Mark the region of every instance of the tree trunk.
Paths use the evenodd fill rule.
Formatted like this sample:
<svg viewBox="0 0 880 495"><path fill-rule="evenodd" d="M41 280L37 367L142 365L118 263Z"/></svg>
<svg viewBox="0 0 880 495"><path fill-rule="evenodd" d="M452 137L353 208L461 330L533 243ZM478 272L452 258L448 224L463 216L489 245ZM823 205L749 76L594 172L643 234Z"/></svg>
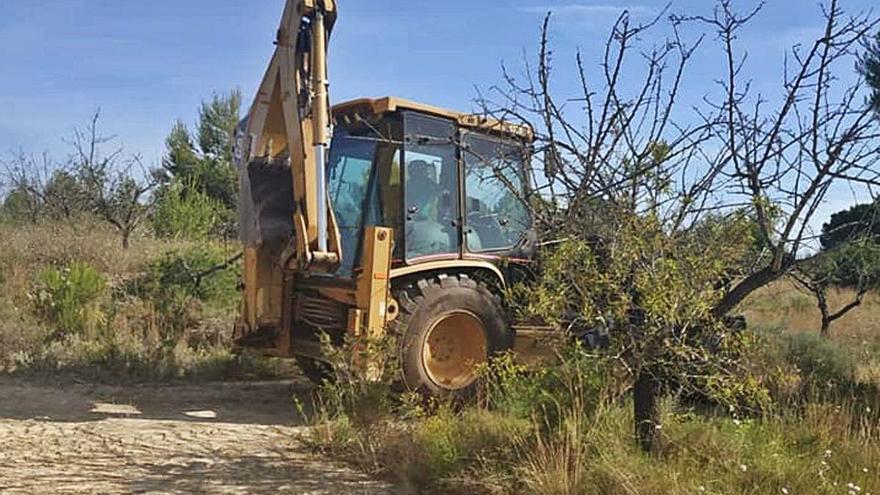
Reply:
<svg viewBox="0 0 880 495"><path fill-rule="evenodd" d="M126 230L122 232L122 243L123 249L127 251L128 250L130 246L130 242L131 232Z"/></svg>
<svg viewBox="0 0 880 495"><path fill-rule="evenodd" d="M822 318L820 332L820 336L824 339L830 339L830 322L827 318L823 316Z"/></svg>
<svg viewBox="0 0 880 495"><path fill-rule="evenodd" d="M761 270L754 273L738 283L713 309L712 314L717 318L722 318L735 308L747 297L755 291L780 278L784 272L784 270L777 271L769 266Z"/></svg>
<svg viewBox="0 0 880 495"><path fill-rule="evenodd" d="M830 335L830 326L832 320L829 311L826 294L823 288L816 291L816 296L821 316L821 325L820 334L823 339L828 339Z"/></svg>
<svg viewBox="0 0 880 495"><path fill-rule="evenodd" d="M656 377L647 370L641 370L638 375L634 387L634 411L636 440L643 451L650 453L656 452L660 445L660 433L661 420L658 402L660 386Z"/></svg>
<svg viewBox="0 0 880 495"><path fill-rule="evenodd" d="M826 339L830 337L830 325L835 321L841 318L851 311L860 306L863 298L868 291L861 287L855 299L841 308L836 312L832 314L828 306L825 289L819 289L816 293L819 308L821 313L822 323L820 332L822 337Z"/></svg>

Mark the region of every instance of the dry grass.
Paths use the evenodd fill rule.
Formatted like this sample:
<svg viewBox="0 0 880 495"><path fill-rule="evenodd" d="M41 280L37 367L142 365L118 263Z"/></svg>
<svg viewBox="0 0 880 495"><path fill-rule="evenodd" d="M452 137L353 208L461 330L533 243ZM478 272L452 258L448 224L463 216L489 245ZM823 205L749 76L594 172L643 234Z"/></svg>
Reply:
<svg viewBox="0 0 880 495"><path fill-rule="evenodd" d="M818 334L820 325L820 314L813 297L798 290L792 283L779 281L757 292L744 302L743 311L751 327L758 329L778 329L787 334ZM850 358L855 365L855 378L858 383L869 384L880 387L880 295L871 292L865 299L863 304L832 324L830 335L831 342L850 354ZM838 308L852 300L854 296L853 291L845 289L829 291L829 303L832 308Z"/></svg>
<svg viewBox="0 0 880 495"><path fill-rule="evenodd" d="M526 374L522 382L514 374L500 374L492 408L468 407L456 412L443 408L413 416L392 408L368 425L352 421L348 415L322 416L315 442L322 449L374 472L380 472L397 481L403 493L472 494L652 495L880 494L880 425L876 408L880 397L880 299L873 295L866 304L835 324L831 341L818 340L818 314L811 299L785 283L778 283L757 293L743 305L751 327L765 328L764 341L756 357L765 367L755 369L764 383L775 383L773 410L751 418L739 418L722 411L691 410L670 399L665 401L661 452L647 456L633 442L631 402L583 393L586 388L552 390L533 378L541 373ZM583 366L574 374L586 383L608 378ZM847 292L832 293L832 304L843 301ZM565 373L565 366L546 370L551 375ZM548 417L546 408L560 408Z"/></svg>
<svg viewBox="0 0 880 495"><path fill-rule="evenodd" d="M820 314L815 301L811 296L796 289L791 282L779 281L753 294L743 304L743 311L751 326L770 328L782 328L791 333L809 332L818 334L820 326ZM861 307L855 309L833 324L831 328L831 339L845 345L880 344L880 295L869 293ZM852 290L842 289L829 291L829 303L832 308L839 308L853 299L854 295Z"/></svg>
<svg viewBox="0 0 880 495"><path fill-rule="evenodd" d="M186 241L165 241L142 235L133 238L130 250L123 249L118 235L104 224L87 219L79 222L19 226L0 224L0 235L4 240L4 249L0 251L0 372L70 374L103 381L188 379L263 378L287 372L288 367L271 360L234 354L229 339L235 311L235 298L218 297L209 301L185 300L173 308L158 305L154 294L142 295L128 292L127 282L142 277L164 253L195 250L200 244ZM40 315L37 306L43 288L38 280L47 267L66 268L75 262L84 263L98 271L108 282L106 291L95 302L101 309L92 332L70 333ZM233 274L223 278L224 295L235 290ZM238 247L231 245L220 249L231 252Z"/></svg>
<svg viewBox="0 0 880 495"><path fill-rule="evenodd" d="M670 401L665 408L661 452L646 456L632 441L631 403L600 404L589 410L569 410L564 421L543 431L539 424L513 419L497 411L468 409L456 415L445 412L419 419L384 421L368 427L337 418L322 423L313 441L326 451L369 471L382 473L396 482L402 493L458 495L493 494L580 495L742 495L795 494L822 495L847 494L849 484L860 489L856 494L880 493L880 445L877 428L851 421L854 412L848 405L811 403L803 413L740 420L723 416L706 416L675 408Z"/></svg>
<svg viewBox="0 0 880 495"><path fill-rule="evenodd" d="M136 271L165 247L163 243L147 238L133 239L133 249L123 250L118 236L105 225L86 219L81 222L59 223L47 223L37 226L0 225L0 235L4 240L4 249L0 254L0 266L16 270L30 270L48 265L65 266L74 261L85 262L111 277L124 275Z"/></svg>
<svg viewBox="0 0 880 495"><path fill-rule="evenodd" d="M132 238L130 250L123 249L119 235L110 227L93 219L85 219L73 222L48 222L35 226L21 226L0 223L0 234L4 248L0 252L0 267L14 278L21 280L34 270L50 265L66 266L75 261L86 262L114 281L138 272L149 262L168 250L195 246L196 242L160 240L142 232ZM240 249L237 244L231 243L225 247L231 257Z"/></svg>

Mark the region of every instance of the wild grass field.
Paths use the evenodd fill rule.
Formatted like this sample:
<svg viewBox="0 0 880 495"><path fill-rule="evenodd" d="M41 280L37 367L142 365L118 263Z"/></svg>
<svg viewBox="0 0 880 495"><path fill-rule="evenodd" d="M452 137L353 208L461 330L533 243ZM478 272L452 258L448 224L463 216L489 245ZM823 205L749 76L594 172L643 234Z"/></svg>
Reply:
<svg viewBox="0 0 880 495"><path fill-rule="evenodd" d="M69 376L110 381L197 379L202 380L274 376L276 364L258 357L233 353L229 341L231 324L237 308L237 266L220 266L237 252L238 247L215 241L161 240L145 234L132 240L132 247L124 250L118 236L104 224L85 218L72 222L43 222L36 225L0 224L3 248L0 252L0 371L8 374ZM206 277L203 273L218 266L222 267Z"/></svg>
<svg viewBox="0 0 880 495"><path fill-rule="evenodd" d="M630 495L673 494L880 494L880 298L870 296L863 306L835 324L827 341L818 336L818 313L811 299L783 280L751 296L740 309L747 317L754 351L746 360L752 378L768 393L762 410L749 412L723 408L686 397L668 397L663 401L662 446L653 454L645 454L634 442L631 396L605 361L579 349L565 349L561 365L533 372L503 360L488 369L476 404L463 407L440 402L427 405L415 398L376 400L386 396L380 386L351 383L325 384L313 447L345 459L364 470L389 477L411 493L502 493ZM849 293L833 293L832 305L846 300Z"/></svg>
<svg viewBox="0 0 880 495"><path fill-rule="evenodd" d="M612 366L594 354L578 349L561 349L561 365L529 371L504 358L487 368L477 399L468 405L423 400L415 395L396 395L388 382L368 383L343 376L318 390L310 443L316 450L344 460L366 472L390 479L403 493L668 494L880 494L880 297L870 295L862 306L834 324L828 341L818 337L818 313L812 299L782 280L750 297L742 306L754 342L746 362L754 379L768 394L760 411L727 409L687 397L668 397L663 401L662 447L647 455L633 442L630 384L619 379ZM237 303L237 267L233 265L201 277L237 253L237 246L221 242L161 240L145 235L133 239L131 249L122 249L118 236L99 224L84 222L0 226L5 248L0 252L0 367L6 375L73 377L102 381L157 381L272 377L286 370L286 364L232 352L228 338ZM831 291L831 306L845 302L850 293Z"/></svg>

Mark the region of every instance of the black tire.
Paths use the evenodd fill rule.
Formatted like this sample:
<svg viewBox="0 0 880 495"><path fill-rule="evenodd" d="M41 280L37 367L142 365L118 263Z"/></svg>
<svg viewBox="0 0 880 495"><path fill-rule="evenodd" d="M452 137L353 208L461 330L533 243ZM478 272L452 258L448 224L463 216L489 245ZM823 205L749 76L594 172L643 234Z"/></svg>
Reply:
<svg viewBox="0 0 880 495"><path fill-rule="evenodd" d="M302 374L314 384L319 386L328 380L332 380L333 376L332 368L328 363L312 358L297 355L295 358L296 362L302 373Z"/></svg>
<svg viewBox="0 0 880 495"><path fill-rule="evenodd" d="M445 377L462 376L441 383L426 365L426 360L434 363L443 362L442 358L426 357L426 352L430 355L434 346L427 348L430 339L436 343L434 329L445 323L448 335L464 335L470 343L474 343L468 336L481 327L483 340L478 340L479 345L466 347L460 342L453 342L451 347L447 346L443 350L461 351L465 354L481 355L481 362L496 354L509 350L513 343L513 336L499 296L488 287L464 274L442 274L406 282L394 293L401 310L391 329L400 340L400 356L404 384L408 389L435 396L469 396L477 386L470 373L455 375L463 367L474 368L458 362ZM480 325L457 325L459 321L472 322L479 320ZM453 338L447 338L441 342L452 342Z"/></svg>

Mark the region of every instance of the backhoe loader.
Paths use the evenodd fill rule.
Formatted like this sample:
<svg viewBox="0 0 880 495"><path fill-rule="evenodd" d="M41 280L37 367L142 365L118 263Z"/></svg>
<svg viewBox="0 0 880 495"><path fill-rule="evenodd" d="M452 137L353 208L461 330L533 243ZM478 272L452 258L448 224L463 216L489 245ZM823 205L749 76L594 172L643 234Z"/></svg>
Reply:
<svg viewBox="0 0 880 495"><path fill-rule="evenodd" d="M295 357L308 376L318 379L323 368L321 334L338 344L346 338L365 341L393 334L399 343L403 382L411 389L431 394L460 394L473 389L478 366L494 354L513 349L525 360L537 347L541 332L511 325L504 307L503 290L517 278L533 254L535 244L531 218L523 201L529 186L526 171L533 135L531 128L390 97L357 100L330 107L328 94L327 47L338 13L336 0L287 0L271 61L248 114L237 132L236 155L241 174L240 232L245 248L241 313L235 327L236 343L276 356Z"/></svg>

